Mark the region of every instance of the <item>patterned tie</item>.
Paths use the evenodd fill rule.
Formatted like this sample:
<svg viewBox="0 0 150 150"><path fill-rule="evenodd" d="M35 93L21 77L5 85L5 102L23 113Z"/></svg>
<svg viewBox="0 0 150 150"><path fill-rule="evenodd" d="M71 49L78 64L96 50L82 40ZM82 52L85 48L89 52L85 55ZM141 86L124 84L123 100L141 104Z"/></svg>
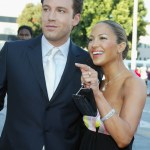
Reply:
<svg viewBox="0 0 150 150"><path fill-rule="evenodd" d="M45 67L44 66L44 70L45 76L47 89L49 100L50 100L55 90L54 88L55 84L55 76L56 72L55 61L55 54L60 50L57 48L53 48L50 52L49 51L47 55L48 57Z"/></svg>

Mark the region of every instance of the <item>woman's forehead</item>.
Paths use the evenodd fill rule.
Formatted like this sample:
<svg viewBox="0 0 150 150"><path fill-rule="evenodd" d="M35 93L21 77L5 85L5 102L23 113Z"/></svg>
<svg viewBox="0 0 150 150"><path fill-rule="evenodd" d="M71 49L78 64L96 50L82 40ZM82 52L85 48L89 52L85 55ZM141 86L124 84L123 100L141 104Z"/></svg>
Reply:
<svg viewBox="0 0 150 150"><path fill-rule="evenodd" d="M109 34L115 35L115 34L111 26L105 23L97 23L92 29L91 34L106 34L111 35Z"/></svg>

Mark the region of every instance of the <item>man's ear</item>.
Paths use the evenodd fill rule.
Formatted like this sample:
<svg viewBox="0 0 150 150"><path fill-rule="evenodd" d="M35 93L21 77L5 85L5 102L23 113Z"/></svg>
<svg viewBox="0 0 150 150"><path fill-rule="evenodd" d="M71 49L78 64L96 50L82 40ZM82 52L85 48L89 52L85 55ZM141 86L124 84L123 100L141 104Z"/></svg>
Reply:
<svg viewBox="0 0 150 150"><path fill-rule="evenodd" d="M122 53L125 49L126 47L126 43L125 42L121 42L118 46L118 50L117 51L118 53Z"/></svg>
<svg viewBox="0 0 150 150"><path fill-rule="evenodd" d="M78 13L77 15L76 13L73 19L73 22L72 23L73 27L77 25L78 25L78 24L80 21L81 14Z"/></svg>

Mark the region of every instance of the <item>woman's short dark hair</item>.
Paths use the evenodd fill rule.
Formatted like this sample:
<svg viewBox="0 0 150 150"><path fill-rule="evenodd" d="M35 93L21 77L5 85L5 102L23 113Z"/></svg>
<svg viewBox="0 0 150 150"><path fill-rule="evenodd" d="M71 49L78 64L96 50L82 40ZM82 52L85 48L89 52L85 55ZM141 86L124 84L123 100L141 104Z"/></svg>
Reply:
<svg viewBox="0 0 150 150"><path fill-rule="evenodd" d="M73 0L73 5L74 15L78 13L80 13L81 14L83 6L83 0ZM45 0L41 0L42 5L44 1Z"/></svg>
<svg viewBox="0 0 150 150"><path fill-rule="evenodd" d="M121 42L125 42L126 44L125 50L123 51L122 56L124 60L127 56L128 51L129 47L127 38L126 33L124 29L121 25L114 21L110 20L103 20L105 21L101 21L97 23L104 23L110 26L117 38L117 43L120 44Z"/></svg>
<svg viewBox="0 0 150 150"><path fill-rule="evenodd" d="M26 29L30 32L31 38L33 34L32 29L32 28L26 25L23 25L19 27L17 32L19 35L20 30L25 29Z"/></svg>

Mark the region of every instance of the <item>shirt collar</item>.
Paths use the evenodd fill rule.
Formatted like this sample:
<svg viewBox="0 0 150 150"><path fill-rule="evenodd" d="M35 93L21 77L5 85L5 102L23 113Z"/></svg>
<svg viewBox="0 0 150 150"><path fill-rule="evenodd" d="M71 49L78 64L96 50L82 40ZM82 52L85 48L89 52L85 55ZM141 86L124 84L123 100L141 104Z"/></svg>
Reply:
<svg viewBox="0 0 150 150"><path fill-rule="evenodd" d="M43 57L45 57L49 51L49 50L53 48L54 46L48 42L48 41L43 34L42 39L42 53ZM67 58L69 50L70 40L70 38L68 38L68 40L62 45L58 47L65 58Z"/></svg>

